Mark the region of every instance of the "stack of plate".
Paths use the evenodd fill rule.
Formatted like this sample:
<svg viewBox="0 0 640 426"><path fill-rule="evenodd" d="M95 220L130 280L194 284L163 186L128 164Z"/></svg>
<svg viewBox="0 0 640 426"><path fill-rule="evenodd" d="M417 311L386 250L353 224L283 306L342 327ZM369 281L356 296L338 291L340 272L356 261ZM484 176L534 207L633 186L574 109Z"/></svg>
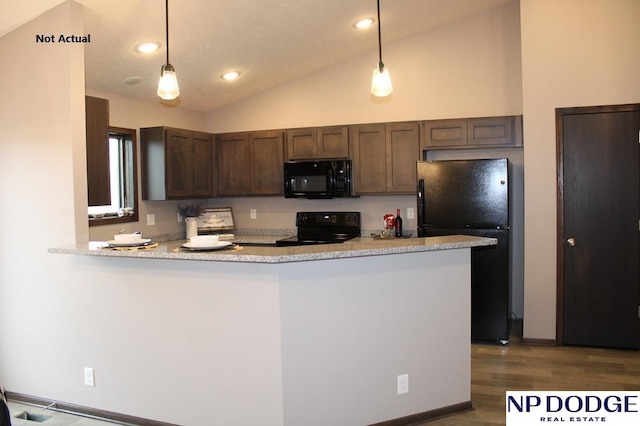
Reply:
<svg viewBox="0 0 640 426"><path fill-rule="evenodd" d="M114 239L106 242L110 247L118 248L119 247L140 247L150 245L155 243L150 239L143 239L140 233L135 233L133 234L118 234L114 235Z"/></svg>
<svg viewBox="0 0 640 426"><path fill-rule="evenodd" d="M216 235L200 235L189 238L191 240L180 247L190 250L217 250L225 248L231 246L233 242L227 241L219 241L219 237Z"/></svg>

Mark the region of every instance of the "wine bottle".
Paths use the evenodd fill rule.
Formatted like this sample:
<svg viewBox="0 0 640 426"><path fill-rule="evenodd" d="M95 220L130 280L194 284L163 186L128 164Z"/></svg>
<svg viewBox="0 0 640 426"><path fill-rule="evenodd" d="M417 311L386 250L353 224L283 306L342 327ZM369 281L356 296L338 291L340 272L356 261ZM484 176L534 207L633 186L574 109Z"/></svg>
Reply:
<svg viewBox="0 0 640 426"><path fill-rule="evenodd" d="M397 209L397 212L395 220L395 236L398 237L402 237L402 219L400 215L400 209Z"/></svg>

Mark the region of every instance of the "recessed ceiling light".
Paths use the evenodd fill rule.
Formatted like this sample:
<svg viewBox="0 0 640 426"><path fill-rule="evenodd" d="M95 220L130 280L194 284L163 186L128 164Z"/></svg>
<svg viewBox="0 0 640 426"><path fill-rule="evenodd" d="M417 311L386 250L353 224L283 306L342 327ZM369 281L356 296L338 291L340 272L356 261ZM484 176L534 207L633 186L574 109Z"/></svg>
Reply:
<svg viewBox="0 0 640 426"><path fill-rule="evenodd" d="M353 25L354 27L358 29L362 29L366 28L370 26L375 22L374 18L366 18L356 21Z"/></svg>
<svg viewBox="0 0 640 426"><path fill-rule="evenodd" d="M160 47L160 43L156 42L145 42L136 46L135 49L137 52L144 53L151 53L159 49Z"/></svg>
<svg viewBox="0 0 640 426"><path fill-rule="evenodd" d="M221 75L221 78L228 81L232 81L238 78L240 74L240 72L238 71L229 71L231 72L227 72Z"/></svg>

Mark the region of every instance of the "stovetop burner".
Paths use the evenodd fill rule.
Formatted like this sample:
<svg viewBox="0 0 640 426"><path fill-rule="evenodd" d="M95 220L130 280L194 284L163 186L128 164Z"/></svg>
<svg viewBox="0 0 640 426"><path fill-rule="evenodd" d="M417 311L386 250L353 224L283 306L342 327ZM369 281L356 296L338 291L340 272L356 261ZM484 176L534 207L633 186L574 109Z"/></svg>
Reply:
<svg viewBox="0 0 640 426"><path fill-rule="evenodd" d="M341 243L357 237L361 235L360 212L299 212L296 214L297 236L276 240L276 246L286 246Z"/></svg>

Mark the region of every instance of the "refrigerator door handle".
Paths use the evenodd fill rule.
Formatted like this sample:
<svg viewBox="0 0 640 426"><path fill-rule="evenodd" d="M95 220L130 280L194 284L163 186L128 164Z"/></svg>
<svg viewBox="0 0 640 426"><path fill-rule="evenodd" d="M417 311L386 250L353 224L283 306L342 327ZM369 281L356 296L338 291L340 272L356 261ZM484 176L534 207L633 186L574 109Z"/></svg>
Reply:
<svg viewBox="0 0 640 426"><path fill-rule="evenodd" d="M418 230L420 231L421 226L424 225L425 205L425 201L424 197L425 191L425 183L424 179L418 179L417 203L417 214Z"/></svg>

